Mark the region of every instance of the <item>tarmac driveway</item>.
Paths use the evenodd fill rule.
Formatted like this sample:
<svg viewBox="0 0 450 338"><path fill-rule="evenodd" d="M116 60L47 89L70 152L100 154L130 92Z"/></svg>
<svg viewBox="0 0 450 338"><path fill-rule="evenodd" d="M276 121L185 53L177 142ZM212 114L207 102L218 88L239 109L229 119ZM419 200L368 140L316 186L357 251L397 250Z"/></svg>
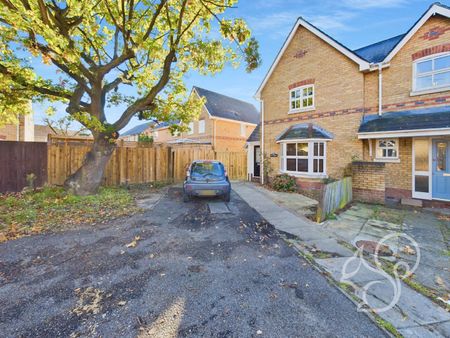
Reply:
<svg viewBox="0 0 450 338"><path fill-rule="evenodd" d="M316 336L339 337L372 337L385 335L365 315L356 311L356 307L278 237L271 226L265 223L260 216L234 193L228 207L218 200L208 205L208 200L196 200L186 204L182 202L180 189L172 188L152 210L101 228L87 228L20 239L0 245L0 331L2 336L37 336L42 337L79 336L128 337L142 336L273 337L309 337Z"/></svg>

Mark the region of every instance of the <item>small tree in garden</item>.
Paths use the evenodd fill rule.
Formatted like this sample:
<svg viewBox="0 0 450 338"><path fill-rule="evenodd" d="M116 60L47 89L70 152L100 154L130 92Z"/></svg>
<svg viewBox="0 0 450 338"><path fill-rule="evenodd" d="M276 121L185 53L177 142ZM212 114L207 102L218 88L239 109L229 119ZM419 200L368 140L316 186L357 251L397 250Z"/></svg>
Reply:
<svg viewBox="0 0 450 338"><path fill-rule="evenodd" d="M241 19L228 19L223 15L236 5L236 0L0 0L0 99L7 98L8 108L23 104L26 99L61 101L67 104L67 113L91 132L94 138L92 149L87 154L81 167L64 184L75 193L84 195L97 192L105 168L114 149L119 133L134 116L161 121L181 121L180 125L171 126L173 131L184 130L184 125L200 112L201 102L193 96L189 98L183 80L185 74L193 70L205 75L220 72L226 64L245 60L247 71L255 69L260 63L257 42L252 38L245 22ZM122 111L116 120L112 120L112 108ZM38 69L41 64L49 66L44 73Z"/></svg>

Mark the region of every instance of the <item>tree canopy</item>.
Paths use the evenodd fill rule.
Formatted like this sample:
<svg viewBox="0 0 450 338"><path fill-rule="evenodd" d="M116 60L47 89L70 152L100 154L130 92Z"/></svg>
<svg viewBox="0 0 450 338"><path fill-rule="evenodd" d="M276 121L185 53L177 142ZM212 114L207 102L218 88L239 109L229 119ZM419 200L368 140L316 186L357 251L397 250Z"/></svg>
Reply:
<svg viewBox="0 0 450 338"><path fill-rule="evenodd" d="M227 63L235 64L245 60L247 72L255 69L260 63L258 44L252 37L244 20L224 16L237 4L237 0L22 0L0 0L0 120L5 121L31 99L38 100L61 101L67 104L67 113L91 131L94 137L114 139L134 116L162 121L177 121L186 122L199 112L199 101L188 97L183 78L189 71L196 71L202 74L213 74L222 70ZM114 106L122 108L121 115L112 122L108 112Z"/></svg>

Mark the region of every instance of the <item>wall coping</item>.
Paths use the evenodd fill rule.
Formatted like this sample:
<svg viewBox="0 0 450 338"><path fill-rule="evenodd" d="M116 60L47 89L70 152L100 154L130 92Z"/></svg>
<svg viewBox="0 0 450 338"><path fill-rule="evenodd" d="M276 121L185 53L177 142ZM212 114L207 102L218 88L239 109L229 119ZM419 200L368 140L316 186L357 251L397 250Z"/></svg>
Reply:
<svg viewBox="0 0 450 338"><path fill-rule="evenodd" d="M364 161L355 161L351 163L353 164L351 165L364 166L370 166L381 167L385 167L385 163L384 162L380 162Z"/></svg>

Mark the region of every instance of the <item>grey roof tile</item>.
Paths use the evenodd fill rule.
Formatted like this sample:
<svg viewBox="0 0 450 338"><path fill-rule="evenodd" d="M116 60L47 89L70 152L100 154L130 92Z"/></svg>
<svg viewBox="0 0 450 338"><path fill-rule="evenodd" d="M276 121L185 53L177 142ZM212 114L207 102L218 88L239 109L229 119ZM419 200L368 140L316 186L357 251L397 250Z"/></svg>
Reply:
<svg viewBox="0 0 450 338"><path fill-rule="evenodd" d="M288 128L276 139L277 141L293 139L332 139L333 135L319 126L312 124L298 124L292 126Z"/></svg>
<svg viewBox="0 0 450 338"><path fill-rule="evenodd" d="M252 104L227 96L208 90L194 86L194 88L201 97L205 97L207 102L205 103L207 109L212 116L255 124L258 124L260 120L260 116L258 111Z"/></svg>
<svg viewBox="0 0 450 338"><path fill-rule="evenodd" d="M261 133L260 130L261 124L258 124L249 137L248 136L247 142L256 142L260 141L260 137Z"/></svg>
<svg viewBox="0 0 450 338"><path fill-rule="evenodd" d="M359 129L359 133L383 132L392 131L427 129L446 128L450 128L450 106L446 106L442 107L437 107L422 109L394 112L387 112L380 115L369 115L364 117Z"/></svg>
<svg viewBox="0 0 450 338"><path fill-rule="evenodd" d="M353 52L362 58L369 62L374 63L378 63L383 61L389 53L390 53L406 34L402 34L376 43L354 50Z"/></svg>

